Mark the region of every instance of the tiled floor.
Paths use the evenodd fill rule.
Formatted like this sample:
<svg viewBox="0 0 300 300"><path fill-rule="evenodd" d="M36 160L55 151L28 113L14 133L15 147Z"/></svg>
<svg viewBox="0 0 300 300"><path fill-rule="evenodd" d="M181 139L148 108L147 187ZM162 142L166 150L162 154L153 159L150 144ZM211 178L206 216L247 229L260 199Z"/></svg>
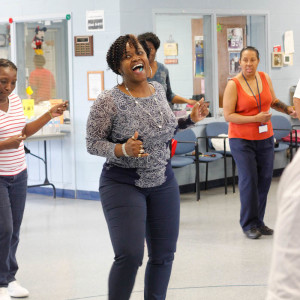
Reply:
<svg viewBox="0 0 300 300"><path fill-rule="evenodd" d="M30 292L30 300L71 300L87 299L96 300L107 299L107 278L113 258L113 254L100 202L83 200L66 199L49 197L32 194L28 194L28 200L22 230L18 256L20 268L17 278ZM239 193L233 194L231 189L225 197L223 187L201 192L201 202L195 202L195 194L183 194L181 202L181 221L179 242L169 287L167 300L263 300L265 295L272 245L272 237L263 237L258 240L248 240L243 234L239 226ZM276 191L279 179L274 179L271 187L265 220L270 227L274 226L276 215ZM139 271L131 300L143 300L143 281L145 262Z"/></svg>

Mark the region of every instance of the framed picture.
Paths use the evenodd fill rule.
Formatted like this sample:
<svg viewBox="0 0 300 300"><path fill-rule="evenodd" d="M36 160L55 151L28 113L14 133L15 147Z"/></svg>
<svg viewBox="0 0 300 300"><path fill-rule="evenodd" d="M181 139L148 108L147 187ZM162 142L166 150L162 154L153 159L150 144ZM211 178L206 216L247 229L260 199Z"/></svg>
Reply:
<svg viewBox="0 0 300 300"><path fill-rule="evenodd" d="M289 65L293 65L293 55L291 54L284 54L283 64L287 66Z"/></svg>
<svg viewBox="0 0 300 300"><path fill-rule="evenodd" d="M284 56L282 52L272 52L272 67L281 67L283 66L283 62Z"/></svg>
<svg viewBox="0 0 300 300"><path fill-rule="evenodd" d="M87 74L87 80L88 96L88 100L96 100L98 96L104 89L104 71L88 71Z"/></svg>
<svg viewBox="0 0 300 300"><path fill-rule="evenodd" d="M239 73L241 70L239 62L240 56L240 52L229 52L229 74L230 74L234 75Z"/></svg>
<svg viewBox="0 0 300 300"><path fill-rule="evenodd" d="M228 51L241 51L243 47L243 29L241 28L227 28L227 39Z"/></svg>
<svg viewBox="0 0 300 300"><path fill-rule="evenodd" d="M5 47L6 45L6 35L4 34L0 34L0 47Z"/></svg>

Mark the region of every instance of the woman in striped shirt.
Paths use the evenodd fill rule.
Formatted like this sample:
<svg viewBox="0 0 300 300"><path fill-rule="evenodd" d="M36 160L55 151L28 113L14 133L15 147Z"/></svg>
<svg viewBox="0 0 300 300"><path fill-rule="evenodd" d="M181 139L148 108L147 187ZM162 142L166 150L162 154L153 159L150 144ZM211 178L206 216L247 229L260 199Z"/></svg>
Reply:
<svg viewBox="0 0 300 300"><path fill-rule="evenodd" d="M17 68L11 61L4 59L0 59L0 300L10 300L10 297L26 297L30 294L26 289L22 287L16 282L15 275L18 269L18 265L16 259L16 252L19 240L20 228L23 216L27 191L27 174L24 147L23 141L28 137L34 134L54 117L60 116L67 107L67 102L52 107L49 111L33 122L26 124L21 99L16 95L11 93L15 88L17 77Z"/></svg>

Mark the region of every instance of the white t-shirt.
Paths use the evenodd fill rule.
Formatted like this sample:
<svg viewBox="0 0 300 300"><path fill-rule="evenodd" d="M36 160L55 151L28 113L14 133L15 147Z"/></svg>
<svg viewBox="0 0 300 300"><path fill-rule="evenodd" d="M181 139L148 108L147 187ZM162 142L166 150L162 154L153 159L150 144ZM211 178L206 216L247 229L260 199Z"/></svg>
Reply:
<svg viewBox="0 0 300 300"><path fill-rule="evenodd" d="M296 88L294 95L294 97L299 98L300 100L300 79L299 81Z"/></svg>
<svg viewBox="0 0 300 300"><path fill-rule="evenodd" d="M15 135L20 135L26 123L21 100L17 95L13 94L12 93L9 97L9 107L7 112L0 110L0 141L5 140ZM13 176L18 174L26 168L26 162L25 158L24 145L22 141L17 149L8 149L0 151L0 176Z"/></svg>
<svg viewBox="0 0 300 300"><path fill-rule="evenodd" d="M273 253L266 300L300 300L300 240L299 236L300 232L300 149L290 164L285 170L280 180L277 194L278 204L278 214L274 234Z"/></svg>

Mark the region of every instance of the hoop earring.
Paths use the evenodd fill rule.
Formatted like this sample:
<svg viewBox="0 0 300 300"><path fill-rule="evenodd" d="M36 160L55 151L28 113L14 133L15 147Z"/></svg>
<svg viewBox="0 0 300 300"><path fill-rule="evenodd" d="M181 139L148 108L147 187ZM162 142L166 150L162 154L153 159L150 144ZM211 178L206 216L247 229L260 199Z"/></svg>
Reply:
<svg viewBox="0 0 300 300"><path fill-rule="evenodd" d="M120 85L123 83L123 80L121 84L118 82L118 80L119 76L118 78L119 74L117 74L116 81L117 79L117 84ZM124 78L120 75L122 79Z"/></svg>
<svg viewBox="0 0 300 300"><path fill-rule="evenodd" d="M152 78L152 69L150 65L149 64L150 72L150 78Z"/></svg>

